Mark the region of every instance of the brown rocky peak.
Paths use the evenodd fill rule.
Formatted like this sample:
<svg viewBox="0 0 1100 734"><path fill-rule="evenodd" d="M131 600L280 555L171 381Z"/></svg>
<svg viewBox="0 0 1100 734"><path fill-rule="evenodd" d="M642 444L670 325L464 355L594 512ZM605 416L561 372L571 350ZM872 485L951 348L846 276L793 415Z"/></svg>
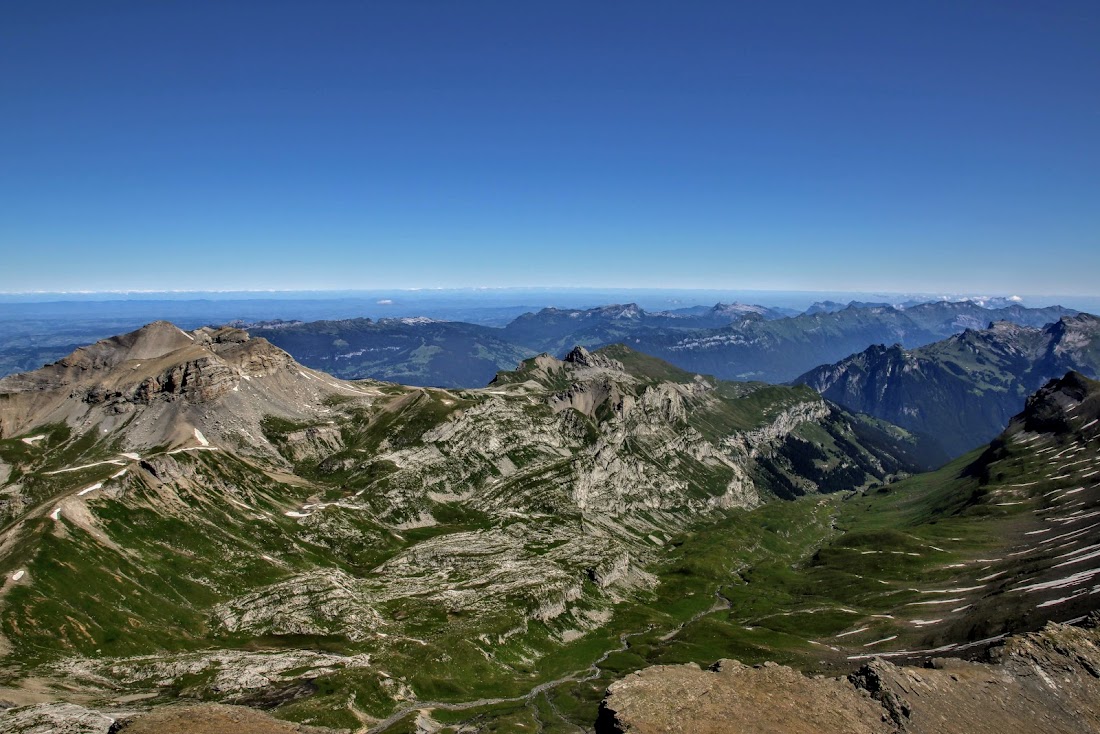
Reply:
<svg viewBox="0 0 1100 734"><path fill-rule="evenodd" d="M167 321L156 321L131 332L102 340L86 347L80 348L58 362L60 366L84 369L96 369L109 368L124 362L134 360L154 360L181 349L195 346L195 336L187 333Z"/></svg>

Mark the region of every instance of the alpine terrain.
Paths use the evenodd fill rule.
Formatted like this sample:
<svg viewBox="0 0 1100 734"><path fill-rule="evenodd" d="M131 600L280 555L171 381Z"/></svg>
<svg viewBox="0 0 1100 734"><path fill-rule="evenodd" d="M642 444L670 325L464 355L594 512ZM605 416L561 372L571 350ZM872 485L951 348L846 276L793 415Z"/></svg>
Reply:
<svg viewBox="0 0 1100 734"><path fill-rule="evenodd" d="M303 366L269 342L233 328L182 330L165 321L75 351L57 363L0 381L0 570L0 630L4 634L0 698L16 705L0 721L8 731L103 731L145 718L165 705L189 700L199 706L187 724L232 715L207 703L246 705L293 723L346 730L382 731L417 720L446 721L558 719L567 729L593 722L608 664L637 634L670 635L725 598L675 559L711 541L684 539L735 522L726 555L773 553L773 543L747 537L752 508L784 506L771 530L781 548L798 547L828 527L829 493L879 487L917 469L922 446L901 429L847 413L806 388L725 382L689 373L624 347L532 358L478 390L425 389L371 381L346 382Z"/></svg>

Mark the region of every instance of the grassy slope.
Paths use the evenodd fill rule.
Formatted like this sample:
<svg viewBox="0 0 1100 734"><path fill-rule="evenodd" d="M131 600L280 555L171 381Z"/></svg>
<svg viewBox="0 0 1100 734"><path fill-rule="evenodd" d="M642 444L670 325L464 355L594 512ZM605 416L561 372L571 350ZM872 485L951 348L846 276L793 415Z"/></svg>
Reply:
<svg viewBox="0 0 1100 734"><path fill-rule="evenodd" d="M630 635L628 649L608 655L591 680L561 684L527 702L438 715L438 720L505 731L540 723L544 732L575 731L577 726L590 726L607 685L627 673L649 665L692 662L707 665L726 656L751 664L773 659L812 672L838 673L848 670L859 657L890 650L928 651L950 644L960 646L954 654L964 654L965 645L1005 632L1038 628L1047 618L1066 619L1083 609L1066 604L1036 609L1036 598L1008 591L1027 575L1049 573L1050 559L1040 553L1015 562L1005 553L1043 526L1034 516L1048 511L1042 495L1076 486L1094 465L1086 463L1073 477L1050 476L1041 445L1091 447L1097 439L1042 440L1035 445L1010 448L993 466L993 476L986 483L965 468L980 457L977 451L933 472L866 493L771 503L750 512L733 511L715 525L674 539L673 550L659 572L661 584L649 600L621 604L611 624L602 633L608 649L615 648L618 635ZM996 501L1031 480L1022 505L1006 505ZM942 600L944 589L961 589L965 600L945 605L924 603ZM944 610L970 603L972 608L951 615ZM575 663L579 670L588 660L579 650ZM924 625L933 618L946 618L942 623ZM910 656L919 659L935 653L925 652ZM1095 485L1091 502L1100 502Z"/></svg>

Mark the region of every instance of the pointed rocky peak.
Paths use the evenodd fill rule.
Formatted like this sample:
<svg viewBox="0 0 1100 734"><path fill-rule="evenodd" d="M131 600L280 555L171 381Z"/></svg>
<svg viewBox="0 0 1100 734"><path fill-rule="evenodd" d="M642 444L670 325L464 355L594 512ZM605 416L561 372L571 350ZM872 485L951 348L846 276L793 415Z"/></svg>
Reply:
<svg viewBox="0 0 1100 734"><path fill-rule="evenodd" d="M1094 334L1100 331L1100 317L1087 313L1082 312L1075 315L1066 315L1061 317L1056 321L1049 325L1051 329L1063 333L1074 331Z"/></svg>
<svg viewBox="0 0 1100 734"><path fill-rule="evenodd" d="M1100 409L1100 382L1094 381L1075 371L1070 371L1065 376L1052 380L1028 398L1024 411L1017 417L1027 431L1049 433L1063 433L1071 430L1071 420L1086 418ZM1082 405L1088 403L1085 412L1081 411Z"/></svg>
<svg viewBox="0 0 1100 734"><path fill-rule="evenodd" d="M865 350L865 353L872 356L902 356L906 351L901 344L896 342L891 345L879 344L872 345Z"/></svg>
<svg viewBox="0 0 1100 734"><path fill-rule="evenodd" d="M804 314L811 315L825 313L830 313L842 310L847 307L845 304L829 300L815 302L803 312Z"/></svg>
<svg viewBox="0 0 1100 734"><path fill-rule="evenodd" d="M566 363L575 365L581 367L600 368L621 371L626 370L621 362L611 358L598 352L594 353L589 351L583 347L578 345L573 348L566 356L564 360Z"/></svg>

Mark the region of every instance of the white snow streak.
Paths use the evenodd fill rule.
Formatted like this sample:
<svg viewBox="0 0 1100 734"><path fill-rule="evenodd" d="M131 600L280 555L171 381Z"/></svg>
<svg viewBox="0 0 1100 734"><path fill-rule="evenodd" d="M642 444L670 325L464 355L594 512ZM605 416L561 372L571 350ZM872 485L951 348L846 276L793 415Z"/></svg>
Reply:
<svg viewBox="0 0 1100 734"><path fill-rule="evenodd" d="M82 490L77 493L78 496L82 496L99 489L103 487L103 482L98 482Z"/></svg>

